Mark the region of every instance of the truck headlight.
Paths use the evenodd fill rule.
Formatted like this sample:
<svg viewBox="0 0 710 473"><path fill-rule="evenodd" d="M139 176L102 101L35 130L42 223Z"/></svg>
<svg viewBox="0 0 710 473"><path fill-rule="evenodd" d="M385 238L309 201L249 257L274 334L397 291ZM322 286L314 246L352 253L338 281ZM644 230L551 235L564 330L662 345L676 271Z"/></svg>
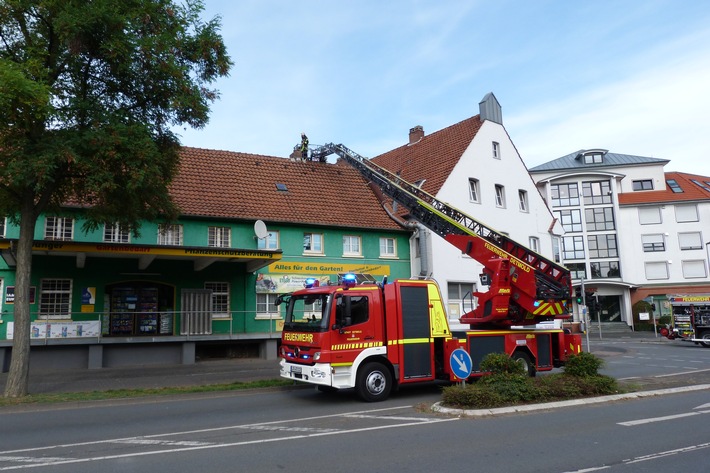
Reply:
<svg viewBox="0 0 710 473"><path fill-rule="evenodd" d="M315 352L313 356L313 360L316 361L320 360L321 354L321 352Z"/></svg>

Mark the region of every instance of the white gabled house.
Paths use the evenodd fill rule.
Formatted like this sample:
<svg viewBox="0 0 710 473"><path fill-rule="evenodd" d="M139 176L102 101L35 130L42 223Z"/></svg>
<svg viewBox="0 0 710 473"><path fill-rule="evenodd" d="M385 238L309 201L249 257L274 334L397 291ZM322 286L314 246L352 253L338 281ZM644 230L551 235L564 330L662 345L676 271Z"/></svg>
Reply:
<svg viewBox="0 0 710 473"><path fill-rule="evenodd" d="M417 184L428 193L469 215L483 224L507 235L519 243L536 251L547 258L559 261L559 239L563 231L546 205L508 133L503 125L501 107L495 96L489 92L479 104L479 114L426 136L423 127L417 126L410 130L407 144L376 157L372 160L410 182ZM447 304L449 318L453 329L466 328L457 324L465 305L470 310L470 292L487 290L478 281L483 266L465 255L442 238L419 225L411 243L412 277L434 278L439 283Z"/></svg>

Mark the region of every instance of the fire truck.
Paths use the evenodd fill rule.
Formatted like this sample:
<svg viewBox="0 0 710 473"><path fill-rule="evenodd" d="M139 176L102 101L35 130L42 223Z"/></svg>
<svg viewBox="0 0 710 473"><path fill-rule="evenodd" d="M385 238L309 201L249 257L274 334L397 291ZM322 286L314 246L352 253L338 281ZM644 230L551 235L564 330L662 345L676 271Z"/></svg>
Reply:
<svg viewBox="0 0 710 473"><path fill-rule="evenodd" d="M278 296L276 304L287 304L279 356L281 377L315 385L322 391L354 389L359 397L368 402L385 400L394 389L404 385L441 380L455 382L482 375L479 364L488 353L505 353L522 364L530 376L563 365L569 355L581 352L581 336L562 329L560 321L569 318L568 305L572 290L569 270L467 215L340 144L330 143L312 150L312 160L325 162L327 155L336 154L359 172L380 199L390 198L408 211L409 216L482 264L481 282L488 290L467 295L473 308L458 319L470 330L451 333L439 286L434 280L409 279L358 284L354 275L344 275L337 285L320 285L317 280L307 280L304 289ZM456 356L462 349L469 360Z"/></svg>
<svg viewBox="0 0 710 473"><path fill-rule="evenodd" d="M704 347L710 348L710 295L672 295L668 297L670 303L672 308L672 320L671 325L660 329L660 334L672 340L676 339L700 344Z"/></svg>

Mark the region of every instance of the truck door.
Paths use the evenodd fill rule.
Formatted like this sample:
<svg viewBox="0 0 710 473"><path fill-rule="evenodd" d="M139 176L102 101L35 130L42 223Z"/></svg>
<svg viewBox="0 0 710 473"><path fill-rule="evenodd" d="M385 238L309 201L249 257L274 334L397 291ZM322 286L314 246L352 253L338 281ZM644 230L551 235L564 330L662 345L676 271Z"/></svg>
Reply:
<svg viewBox="0 0 710 473"><path fill-rule="evenodd" d="M334 362L348 363L354 361L358 354L365 349L376 346L382 346L382 335L376 323L377 318L372 309L372 294L349 291L343 294L337 294L333 306L332 320L334 321L331 336Z"/></svg>
<svg viewBox="0 0 710 473"><path fill-rule="evenodd" d="M432 377L433 365L433 345L431 341L430 314L428 287L423 285L409 286L402 285L400 289L402 333L403 337L402 344L403 375L404 379Z"/></svg>

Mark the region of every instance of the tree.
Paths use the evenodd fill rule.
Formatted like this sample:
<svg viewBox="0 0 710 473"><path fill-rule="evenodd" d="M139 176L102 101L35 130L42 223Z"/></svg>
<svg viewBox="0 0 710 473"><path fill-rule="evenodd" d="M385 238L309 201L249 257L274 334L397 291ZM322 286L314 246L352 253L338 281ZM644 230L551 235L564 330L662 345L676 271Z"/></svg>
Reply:
<svg viewBox="0 0 710 473"><path fill-rule="evenodd" d="M84 231L94 230L104 223L117 224L137 235L141 221L173 220L179 212L169 195L169 185L179 166L179 139L170 129L180 124L200 128L208 122L209 105L218 98L218 92L208 87L218 78L227 75L232 64L220 34L220 17L205 22L199 17L205 8L201 0L4 0L0 5L0 213L19 226L19 237L14 247L16 263L14 339L5 397L23 397L28 391L31 316L29 301L34 228L40 214L69 207L82 207L87 218Z"/></svg>

